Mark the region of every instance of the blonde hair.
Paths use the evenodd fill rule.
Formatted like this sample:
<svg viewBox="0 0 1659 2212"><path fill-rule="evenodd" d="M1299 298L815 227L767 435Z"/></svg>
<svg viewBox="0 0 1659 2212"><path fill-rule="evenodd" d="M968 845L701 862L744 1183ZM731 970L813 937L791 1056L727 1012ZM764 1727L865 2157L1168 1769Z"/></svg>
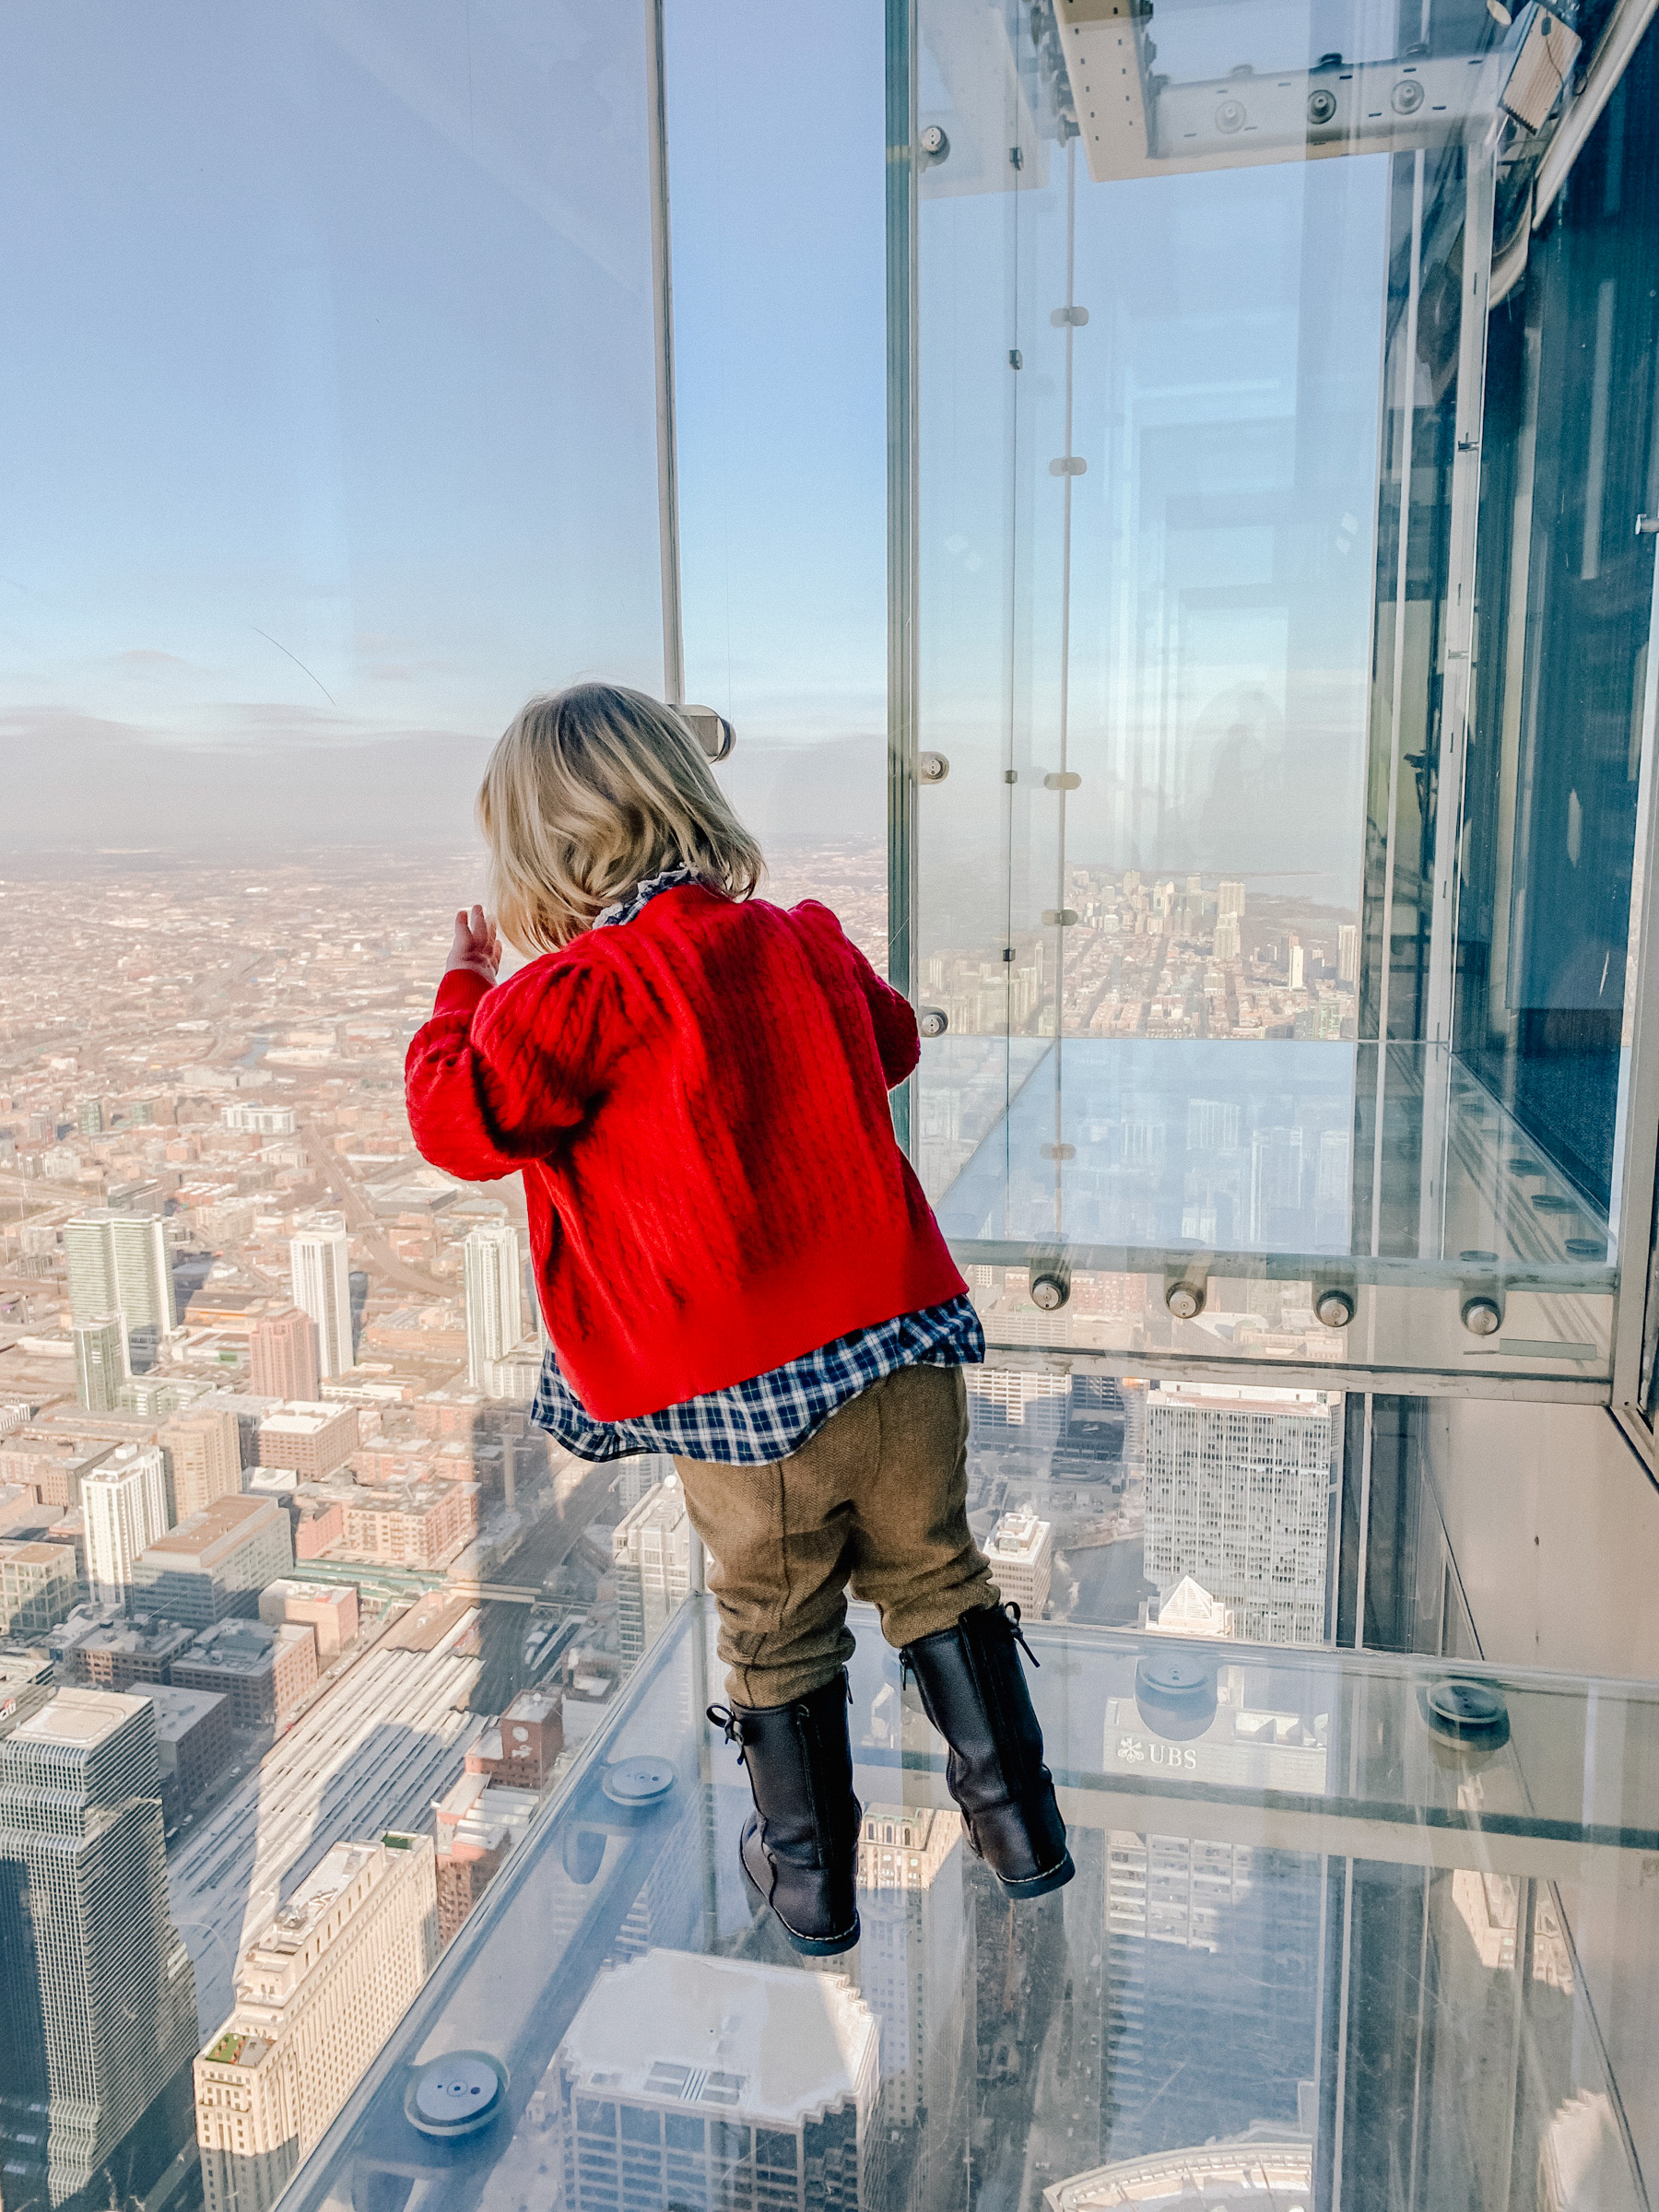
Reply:
<svg viewBox="0 0 1659 2212"><path fill-rule="evenodd" d="M765 869L759 847L735 817L689 726L672 710L638 690L586 682L529 701L514 718L490 755L477 799L478 820L489 850L488 897L501 934L524 952L558 950L588 925L599 911L661 870L683 865L735 899L751 895Z"/></svg>

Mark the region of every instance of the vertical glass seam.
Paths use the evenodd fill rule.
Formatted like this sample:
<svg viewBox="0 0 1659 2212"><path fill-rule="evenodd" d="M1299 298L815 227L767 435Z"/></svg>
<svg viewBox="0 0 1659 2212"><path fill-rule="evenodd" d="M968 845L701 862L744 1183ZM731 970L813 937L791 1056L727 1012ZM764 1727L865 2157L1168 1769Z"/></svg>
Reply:
<svg viewBox="0 0 1659 2212"><path fill-rule="evenodd" d="M916 0L886 0L886 221L888 513L888 975L894 987L913 1002L918 974L914 926L918 859L916 843L917 653L917 419L916 326L917 235L914 163ZM914 1074L892 1093L893 1122L901 1148L913 1157L916 1138L912 1108Z"/></svg>
<svg viewBox="0 0 1659 2212"><path fill-rule="evenodd" d="M684 667L678 512L669 177L665 87L665 0L646 0L647 121L651 209L658 486L665 700L675 706L684 702Z"/></svg>

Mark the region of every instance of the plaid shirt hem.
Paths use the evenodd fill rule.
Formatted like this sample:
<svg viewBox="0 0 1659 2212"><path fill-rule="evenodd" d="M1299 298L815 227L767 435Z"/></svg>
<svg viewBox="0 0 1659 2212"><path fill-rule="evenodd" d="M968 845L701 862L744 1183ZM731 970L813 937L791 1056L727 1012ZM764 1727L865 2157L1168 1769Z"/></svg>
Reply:
<svg viewBox="0 0 1659 2212"><path fill-rule="evenodd" d="M799 1450L842 1405L901 1366L978 1364L985 1358L982 1327L970 1298L964 1294L952 1300L849 1334L767 1373L651 1414L617 1421L602 1421L588 1414L562 1375L551 1348L546 1353L532 1411L532 1420L580 1458L595 1462L660 1451L695 1461L746 1465L771 1465Z"/></svg>

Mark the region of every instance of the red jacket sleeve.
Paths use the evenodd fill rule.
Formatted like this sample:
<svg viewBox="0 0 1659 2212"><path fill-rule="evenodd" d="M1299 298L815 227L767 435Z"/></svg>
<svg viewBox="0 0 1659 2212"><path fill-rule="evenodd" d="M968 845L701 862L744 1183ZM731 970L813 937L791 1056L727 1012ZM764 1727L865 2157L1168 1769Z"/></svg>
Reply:
<svg viewBox="0 0 1659 2212"><path fill-rule="evenodd" d="M817 901L805 901L794 911L799 913L807 911L828 923L868 1007L883 1074L889 1090L906 1078L917 1065L920 1055L920 1040L915 1014L908 999L877 975L869 961L845 934L834 913Z"/></svg>
<svg viewBox="0 0 1659 2212"><path fill-rule="evenodd" d="M598 1012L609 982L586 967L538 961L493 989L465 970L445 974L439 987L433 1015L411 1041L406 1062L406 1102L416 1147L428 1162L463 1180L495 1180L522 1169L526 1160L545 1156L584 1118L600 1084Z"/></svg>

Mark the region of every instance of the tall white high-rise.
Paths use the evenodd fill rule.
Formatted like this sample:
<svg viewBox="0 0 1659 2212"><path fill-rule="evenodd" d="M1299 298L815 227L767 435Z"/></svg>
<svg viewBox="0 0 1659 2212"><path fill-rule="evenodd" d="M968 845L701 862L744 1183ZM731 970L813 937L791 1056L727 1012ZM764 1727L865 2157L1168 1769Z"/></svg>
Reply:
<svg viewBox="0 0 1659 2212"><path fill-rule="evenodd" d="M155 1362L161 1337L177 1326L177 1312L164 1225L159 1213L131 1213L105 1207L88 1211L65 1224L64 1240L72 1316L77 1324L119 1312L124 1320L130 1363L142 1372Z"/></svg>
<svg viewBox="0 0 1659 2212"><path fill-rule="evenodd" d="M1150 1394L1147 1403L1145 1574L1165 1591L1190 1575L1230 1611L1238 1637L1257 1642L1317 1643L1324 1637L1330 1501L1333 1475L1335 1394L1228 1386L1168 1384Z"/></svg>
<svg viewBox="0 0 1659 2212"><path fill-rule="evenodd" d="M567 2030L549 2072L562 2135L564 2212L685 2204L764 2206L781 2212L853 2212L873 2201L868 2181L879 2079L879 2029L872 2011L844 1976L654 1947L628 1964L601 1970Z"/></svg>
<svg viewBox="0 0 1659 2212"><path fill-rule="evenodd" d="M141 1553L169 1529L165 1465L160 1448L123 1444L85 1478L80 1491L86 1535L88 1581L98 1603L124 1606L132 1584L135 1563Z"/></svg>
<svg viewBox="0 0 1659 2212"><path fill-rule="evenodd" d="M347 2097L429 1972L439 1952L433 1842L428 1836L387 1833L374 1841L336 1842L239 1962L232 2016L197 2058L194 2070L197 2130L207 2212L264 2212Z"/></svg>
<svg viewBox="0 0 1659 2212"><path fill-rule="evenodd" d="M1038 1518L1030 1500L1022 1508L1003 1512L984 1549L1002 1600L1018 1602L1026 1618L1040 1619L1050 1594L1052 1580L1052 1524Z"/></svg>
<svg viewBox="0 0 1659 2212"><path fill-rule="evenodd" d="M77 1403L87 1410L99 1413L112 1411L118 1404L120 1388L129 1376L126 1338L122 1315L115 1313L74 1321L71 1332L76 1362Z"/></svg>
<svg viewBox="0 0 1659 2212"><path fill-rule="evenodd" d="M464 1241L465 1315L469 1382L473 1388L492 1389L492 1367L518 1345L523 1335L522 1265L518 1231L510 1221L490 1221L473 1228Z"/></svg>
<svg viewBox="0 0 1659 2212"><path fill-rule="evenodd" d="M1359 959L1359 933L1357 925L1344 924L1338 927L1338 952L1337 971L1339 982L1352 984L1357 982Z"/></svg>
<svg viewBox="0 0 1659 2212"><path fill-rule="evenodd" d="M322 1213L290 1240L290 1250L294 1300L316 1324L319 1344L319 1373L324 1381L349 1371L355 1364L351 1320L348 1240L343 1217Z"/></svg>
<svg viewBox="0 0 1659 2212"><path fill-rule="evenodd" d="M858 1903L863 1930L860 1961L861 1992L879 2022L883 2115L900 2127L914 2124L924 2112L942 2122L950 2111L963 2059L965 2010L971 1995L970 1919L964 1909L962 1828L958 1812L925 1806L872 1803L865 1807L857 1861ZM912 2183L912 2202L925 2202L932 2191Z"/></svg>
<svg viewBox="0 0 1659 2212"><path fill-rule="evenodd" d="M652 1644L689 1587L691 1531L682 1488L676 1474L670 1473L641 1498L612 1532L613 1573L618 1594L618 1651L625 1665L632 1665Z"/></svg>

